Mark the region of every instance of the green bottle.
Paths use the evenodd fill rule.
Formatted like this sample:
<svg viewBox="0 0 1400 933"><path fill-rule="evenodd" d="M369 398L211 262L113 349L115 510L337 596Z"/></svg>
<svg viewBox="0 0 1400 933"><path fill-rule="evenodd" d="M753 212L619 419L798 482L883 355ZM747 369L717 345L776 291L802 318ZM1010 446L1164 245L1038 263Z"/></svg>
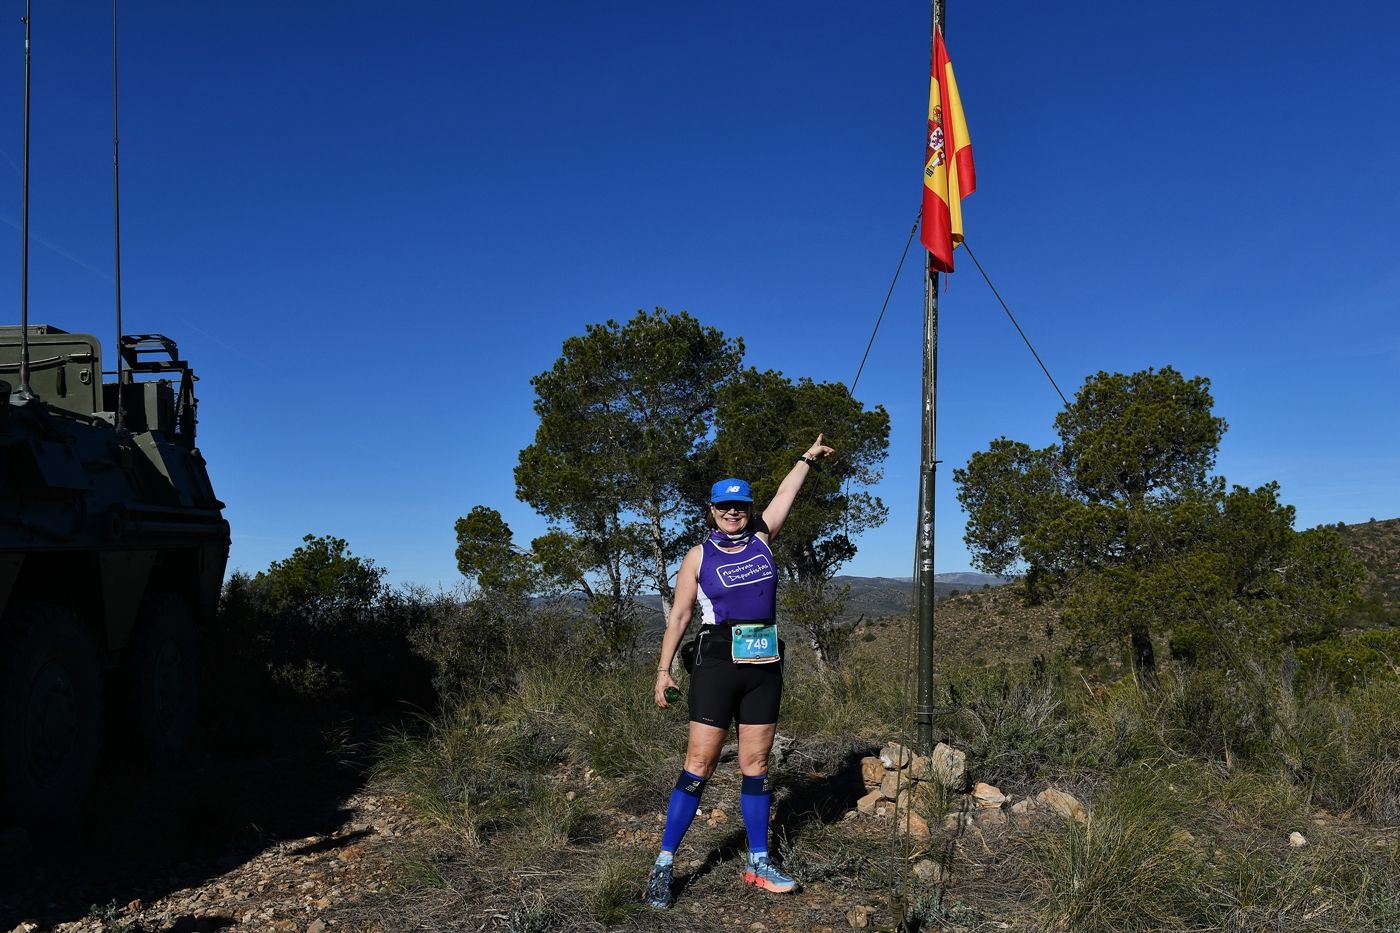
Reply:
<svg viewBox="0 0 1400 933"><path fill-rule="evenodd" d="M682 697L682 692L677 686L669 686L664 689L663 696L668 703L674 703L679 701Z"/></svg>

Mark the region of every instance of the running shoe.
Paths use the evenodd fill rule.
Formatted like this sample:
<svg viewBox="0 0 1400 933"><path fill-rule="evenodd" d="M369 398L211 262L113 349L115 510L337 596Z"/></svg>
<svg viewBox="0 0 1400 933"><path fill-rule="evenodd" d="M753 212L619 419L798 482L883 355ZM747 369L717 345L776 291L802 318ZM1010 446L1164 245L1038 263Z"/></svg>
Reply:
<svg viewBox="0 0 1400 933"><path fill-rule="evenodd" d="M788 893L797 889L797 882L778 869L767 856L761 856L754 862L746 864L742 878L743 882L773 893Z"/></svg>
<svg viewBox="0 0 1400 933"><path fill-rule="evenodd" d="M668 909L673 905L674 899L671 892L673 873L673 865L653 865L644 896L644 901L650 906L657 909Z"/></svg>

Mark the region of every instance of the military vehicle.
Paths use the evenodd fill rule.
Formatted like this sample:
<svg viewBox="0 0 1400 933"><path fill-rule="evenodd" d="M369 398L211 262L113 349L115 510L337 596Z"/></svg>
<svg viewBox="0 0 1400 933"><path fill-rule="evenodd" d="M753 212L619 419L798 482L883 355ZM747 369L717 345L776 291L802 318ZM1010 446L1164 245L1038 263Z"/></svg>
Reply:
<svg viewBox="0 0 1400 933"><path fill-rule="evenodd" d="M27 373L21 374L21 327L0 327L0 448L0 828L15 823L37 825L71 814L91 784L105 733L157 763L173 762L188 746L196 714L198 631L216 610L230 543L229 529L196 442L195 376L174 342L161 335L119 336L120 363L113 378L104 382L100 344L94 337L36 324L28 328Z"/></svg>

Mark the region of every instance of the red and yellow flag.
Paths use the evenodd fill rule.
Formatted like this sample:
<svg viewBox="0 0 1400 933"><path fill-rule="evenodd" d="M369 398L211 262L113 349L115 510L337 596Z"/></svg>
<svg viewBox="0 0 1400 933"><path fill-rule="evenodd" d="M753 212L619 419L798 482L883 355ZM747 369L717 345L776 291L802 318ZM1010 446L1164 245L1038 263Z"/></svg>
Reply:
<svg viewBox="0 0 1400 933"><path fill-rule="evenodd" d="M927 144L921 226L921 241L930 253L932 269L946 273L953 272L953 250L963 239L961 200L975 190L976 179L969 133L952 67L940 30L935 28L931 69Z"/></svg>

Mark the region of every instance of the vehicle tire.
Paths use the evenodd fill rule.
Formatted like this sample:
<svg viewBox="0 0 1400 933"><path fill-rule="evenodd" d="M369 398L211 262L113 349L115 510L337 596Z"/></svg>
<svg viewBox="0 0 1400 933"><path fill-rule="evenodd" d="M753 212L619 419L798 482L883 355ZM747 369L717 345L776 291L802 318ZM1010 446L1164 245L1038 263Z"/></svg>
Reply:
<svg viewBox="0 0 1400 933"><path fill-rule="evenodd" d="M0 629L0 827L11 821L37 826L74 816L93 779L101 749L102 689L97 653L91 634L70 611L54 606L36 603L13 606Z"/></svg>
<svg viewBox="0 0 1400 933"><path fill-rule="evenodd" d="M198 692L198 639L193 617L184 601L171 593L158 592L148 595L139 614L130 671L134 718L139 748L146 762L158 768L167 767L179 761L188 750L196 723Z"/></svg>

